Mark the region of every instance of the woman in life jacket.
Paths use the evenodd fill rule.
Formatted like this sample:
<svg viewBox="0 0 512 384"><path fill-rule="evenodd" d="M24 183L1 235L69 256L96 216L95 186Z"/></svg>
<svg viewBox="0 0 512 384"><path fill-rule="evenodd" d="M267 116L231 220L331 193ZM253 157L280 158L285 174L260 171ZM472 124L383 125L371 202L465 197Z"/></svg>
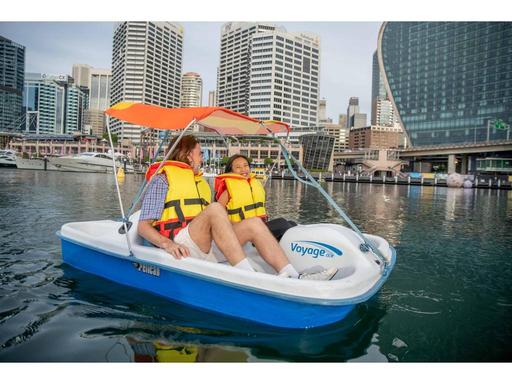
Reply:
<svg viewBox="0 0 512 384"><path fill-rule="evenodd" d="M215 193L215 199L226 208L230 221L234 223L239 222L247 218L258 217L264 221L268 220L265 207L265 190L261 183L251 171L248 158L243 155L238 154L231 157L227 162L224 173L217 176L214 183Z"/></svg>
<svg viewBox="0 0 512 384"><path fill-rule="evenodd" d="M261 182L257 179L255 174L251 173L249 160L246 156L239 154L235 154L229 159L226 165L224 173L216 177L214 186L215 190L215 200L222 204L226 209L231 222L238 222L246 218L255 217L260 217L266 224L275 237L279 241L286 231L290 228L297 225L295 222L280 218L268 220L265 204L266 200L265 190Z"/></svg>
<svg viewBox="0 0 512 384"><path fill-rule="evenodd" d="M201 175L200 168L202 161L201 147L195 136L183 136L169 156L169 160L157 171L159 163L151 165L146 174L149 185L142 202L138 226L138 234L154 245L163 249L178 259L190 256L215 262L223 256L214 254L212 245L213 240L230 264L238 268L254 271L243 251L242 245L249 241L253 243L264 260L281 275L287 277L298 277L298 274L291 265L277 242L261 219L255 217L233 224L229 221L225 208L218 202L211 203L211 192L208 184ZM172 148L178 138L174 138L169 145L167 152ZM319 279L318 276L303 275L304 278ZM321 275L320 279L326 280Z"/></svg>

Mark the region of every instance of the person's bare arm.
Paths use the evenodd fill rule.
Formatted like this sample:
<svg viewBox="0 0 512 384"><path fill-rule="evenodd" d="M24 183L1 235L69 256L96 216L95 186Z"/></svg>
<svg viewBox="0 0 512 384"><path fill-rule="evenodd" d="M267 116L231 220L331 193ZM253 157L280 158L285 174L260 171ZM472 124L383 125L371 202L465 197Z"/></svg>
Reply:
<svg viewBox="0 0 512 384"><path fill-rule="evenodd" d="M190 256L189 250L186 246L179 244L162 235L152 226L153 220L143 220L138 222L138 234L156 246L164 250L172 255L178 259Z"/></svg>
<svg viewBox="0 0 512 384"><path fill-rule="evenodd" d="M229 200L229 196L227 191L224 191L219 198L218 201L225 209L227 205Z"/></svg>

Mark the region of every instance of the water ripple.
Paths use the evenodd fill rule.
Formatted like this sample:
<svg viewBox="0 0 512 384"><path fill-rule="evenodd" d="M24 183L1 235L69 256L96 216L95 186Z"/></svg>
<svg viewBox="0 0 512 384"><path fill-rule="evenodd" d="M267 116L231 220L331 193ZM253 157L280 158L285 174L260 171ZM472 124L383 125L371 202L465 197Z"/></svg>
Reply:
<svg viewBox="0 0 512 384"><path fill-rule="evenodd" d="M0 353L0 361L128 361L140 359L156 360L155 356L136 354L162 344L195 348L202 360L270 361L510 361L510 344L512 340L512 303L510 299L512 232L512 192L384 185L329 183L324 184L333 197L363 231L383 236L396 247L398 257L395 269L376 297L355 309L346 321L323 328L296 332L271 329L190 308L80 272L62 264L59 240L54 234L65 222L108 219L119 216L113 179L109 175L81 174L11 170L1 170L0 175ZM323 222L344 223L314 188L292 182L273 180L267 184L268 210L271 217L282 216L303 224ZM128 205L138 189L142 176L127 175L122 191L124 202ZM29 236L20 236L27 228L38 228Z"/></svg>
<svg viewBox="0 0 512 384"><path fill-rule="evenodd" d="M21 343L25 342L35 335L43 325L50 321L53 317L60 313L65 307L65 305L61 305L48 312L41 314L37 315L37 320L33 321L26 325L23 332L12 337L5 342L0 346L0 350L10 348Z"/></svg>

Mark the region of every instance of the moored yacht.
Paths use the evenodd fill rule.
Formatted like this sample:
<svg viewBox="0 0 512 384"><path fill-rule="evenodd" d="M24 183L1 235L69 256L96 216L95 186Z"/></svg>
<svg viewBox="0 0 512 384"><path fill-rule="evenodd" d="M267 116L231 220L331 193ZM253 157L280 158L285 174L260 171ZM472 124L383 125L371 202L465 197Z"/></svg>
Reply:
<svg viewBox="0 0 512 384"><path fill-rule="evenodd" d="M54 164L54 160L57 157L49 157L25 158L16 155L15 161L16 167L19 169L42 170L48 170L55 171L59 170Z"/></svg>
<svg viewBox="0 0 512 384"><path fill-rule="evenodd" d="M100 172L98 173L112 172L113 165L112 160L112 155L107 153L87 152L80 153L82 154L67 156L62 156L51 160L56 168L61 171L80 172ZM116 166L124 168L124 160L129 161L121 155L116 154ZM134 173L134 169L133 166L127 163L126 168L126 173Z"/></svg>
<svg viewBox="0 0 512 384"><path fill-rule="evenodd" d="M0 150L0 167L16 167L16 152L12 150L6 149L4 150Z"/></svg>

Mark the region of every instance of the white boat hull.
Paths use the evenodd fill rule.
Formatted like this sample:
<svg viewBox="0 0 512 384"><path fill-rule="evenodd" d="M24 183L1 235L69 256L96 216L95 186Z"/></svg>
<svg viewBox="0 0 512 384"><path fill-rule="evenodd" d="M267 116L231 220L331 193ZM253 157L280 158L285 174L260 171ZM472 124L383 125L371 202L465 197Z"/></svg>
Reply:
<svg viewBox="0 0 512 384"><path fill-rule="evenodd" d="M122 223L109 220L66 224L60 229L63 261L77 268L129 286L144 290L196 307L247 320L274 326L290 328L305 328L321 326L341 320L358 304L375 295L386 280L395 263L395 251L383 238L367 235L383 254L388 264L384 269L376 263L376 258L370 254L359 251L358 246L361 242L350 229L338 225L326 224L293 227L286 233L280 243L291 261L300 272L333 266L339 267L339 271L331 281L317 281L282 278L263 261L252 245L245 245L244 250L251 263L259 273L234 268L226 263L217 263L191 258L177 260L159 248L143 245L143 241L137 234L138 212L131 217L133 224L129 232L133 254L129 254L125 235L118 233ZM304 235L322 232L328 235L319 239Z"/></svg>
<svg viewBox="0 0 512 384"><path fill-rule="evenodd" d="M40 158L32 159L27 159L16 157L16 167L19 169L41 170L45 170L45 160ZM51 157L46 159L46 170L55 171L60 170L54 165L54 161L56 158Z"/></svg>
<svg viewBox="0 0 512 384"><path fill-rule="evenodd" d="M103 161L96 163L92 163L89 161L80 158L68 157L60 157L54 159L53 163L56 168L61 171L66 172L82 172L103 173L112 172L113 170L112 160L104 159L100 159ZM134 173L134 169L131 165L127 165L126 173ZM119 162L115 165L118 167L123 167Z"/></svg>
<svg viewBox="0 0 512 384"><path fill-rule="evenodd" d="M4 158L0 158L0 167L16 167L16 163L15 159Z"/></svg>
<svg viewBox="0 0 512 384"><path fill-rule="evenodd" d="M0 150L0 167L16 167L16 163L15 160L16 156L16 152L15 151L6 149L7 150Z"/></svg>

